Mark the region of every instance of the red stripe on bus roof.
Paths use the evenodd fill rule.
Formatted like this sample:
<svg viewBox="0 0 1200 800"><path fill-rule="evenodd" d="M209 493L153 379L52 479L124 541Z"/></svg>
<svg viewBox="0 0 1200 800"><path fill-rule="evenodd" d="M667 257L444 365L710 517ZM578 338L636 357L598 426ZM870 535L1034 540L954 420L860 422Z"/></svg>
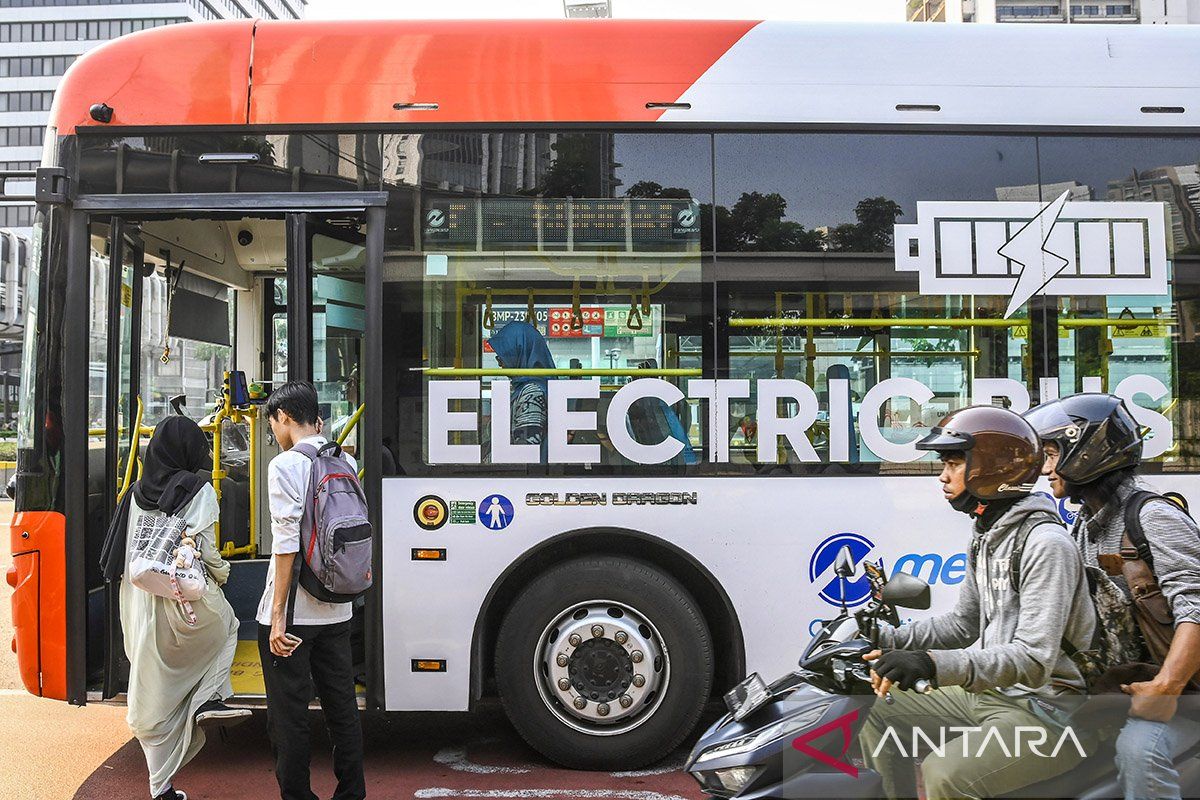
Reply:
<svg viewBox="0 0 1200 800"><path fill-rule="evenodd" d="M263 22L257 28L250 120L260 124L387 122L632 122L657 120L663 110L645 108L648 102L673 102L756 23L719 21L692 22L607 20L549 21L457 21L305 23ZM394 110L395 103L437 103L437 110Z"/></svg>
<svg viewBox="0 0 1200 800"><path fill-rule="evenodd" d="M123 37L82 57L63 78L50 120L63 133L98 125L88 115L90 105L104 101L115 109L112 125L287 125L407 122L650 122L664 113L645 104L674 102L757 22L745 21L544 20L540 21L349 21L251 22L189 23ZM437 110L395 110L395 103L437 103ZM253 76L246 100L253 37Z"/></svg>

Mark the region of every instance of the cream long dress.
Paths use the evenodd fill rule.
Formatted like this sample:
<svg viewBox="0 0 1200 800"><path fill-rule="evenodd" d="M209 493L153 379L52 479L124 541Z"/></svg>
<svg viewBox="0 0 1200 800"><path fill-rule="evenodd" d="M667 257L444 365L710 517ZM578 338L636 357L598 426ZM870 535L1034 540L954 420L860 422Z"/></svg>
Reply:
<svg viewBox="0 0 1200 800"><path fill-rule="evenodd" d="M120 591L120 615L130 667L127 722L143 749L148 764L151 797L156 797L169 787L175 774L196 755L205 742L204 732L193 722L197 709L208 700L231 697L230 670L237 644L238 621L220 586L227 581L231 567L215 550L214 525L219 518L219 504L212 486L207 484L180 514L187 521L186 535L193 537L210 579L205 596L192 604L197 624L189 626L179 602L150 594L123 580ZM133 531L143 515L162 512L143 510L131 500L128 543L134 542ZM127 543L126 567L130 557Z"/></svg>

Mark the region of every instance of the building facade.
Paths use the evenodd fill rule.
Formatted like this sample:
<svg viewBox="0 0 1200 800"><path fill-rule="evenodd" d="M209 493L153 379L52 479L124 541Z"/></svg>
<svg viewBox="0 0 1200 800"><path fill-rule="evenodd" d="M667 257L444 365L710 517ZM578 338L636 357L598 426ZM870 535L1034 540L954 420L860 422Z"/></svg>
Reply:
<svg viewBox="0 0 1200 800"><path fill-rule="evenodd" d="M0 0L0 172L29 171L39 166L53 95L64 73L81 54L119 36L165 25L224 19L301 19L306 0L45 0ZM0 362L0 432L13 425L20 374L20 346L24 325L24 291L34 204L0 200ZM7 195L31 195L33 182L12 179L2 191Z"/></svg>
<svg viewBox="0 0 1200 800"><path fill-rule="evenodd" d="M994 23L1028 22L1035 23L1084 23L1169 24L1200 23L1200 0L908 0L908 20L922 22L971 22Z"/></svg>
<svg viewBox="0 0 1200 800"><path fill-rule="evenodd" d="M247 18L278 19L301 19L306 0L77 0L0 0L0 171L31 170L40 162L44 134L55 89L65 71L81 54L118 36L164 25L200 21ZM0 203L0 228L10 228L28 235L33 209L31 204ZM11 189L9 193L28 193Z"/></svg>

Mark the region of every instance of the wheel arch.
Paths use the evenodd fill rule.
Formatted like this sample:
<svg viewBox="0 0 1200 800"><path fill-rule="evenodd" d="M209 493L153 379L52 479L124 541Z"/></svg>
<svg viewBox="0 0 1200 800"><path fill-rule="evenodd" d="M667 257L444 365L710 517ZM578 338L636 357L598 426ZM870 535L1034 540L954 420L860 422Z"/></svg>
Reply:
<svg viewBox="0 0 1200 800"><path fill-rule="evenodd" d="M720 692L739 681L745 676L745 649L742 628L735 608L720 581L700 562L681 548L654 535L627 528L591 527L565 532L544 541L526 551L496 579L486 595L474 626L471 649L470 702L473 708L494 676L493 665L497 634L505 612L522 588L542 571L565 560L587 555L608 555L629 556L655 565L682 583L697 601L712 635L716 661L713 686Z"/></svg>

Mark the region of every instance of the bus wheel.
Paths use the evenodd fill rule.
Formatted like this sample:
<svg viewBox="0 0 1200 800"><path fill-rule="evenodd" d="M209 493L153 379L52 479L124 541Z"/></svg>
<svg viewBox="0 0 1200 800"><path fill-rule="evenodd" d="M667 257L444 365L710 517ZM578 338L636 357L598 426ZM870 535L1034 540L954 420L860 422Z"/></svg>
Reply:
<svg viewBox="0 0 1200 800"><path fill-rule="evenodd" d="M709 630L694 598L679 582L646 562L615 556L593 556L562 563L541 574L520 593L507 612L498 635L494 668L500 695L510 722L533 748L562 765L582 769L630 769L656 762L674 750L694 729L710 693L715 660Z"/></svg>

